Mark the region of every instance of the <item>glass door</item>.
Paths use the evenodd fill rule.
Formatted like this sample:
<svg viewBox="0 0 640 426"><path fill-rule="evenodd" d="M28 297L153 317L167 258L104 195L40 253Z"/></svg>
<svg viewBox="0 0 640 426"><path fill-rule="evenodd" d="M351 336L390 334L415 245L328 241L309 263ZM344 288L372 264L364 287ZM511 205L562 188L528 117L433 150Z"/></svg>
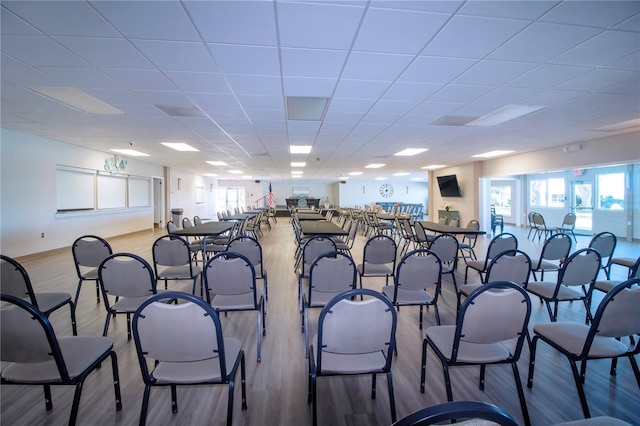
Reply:
<svg viewBox="0 0 640 426"><path fill-rule="evenodd" d="M575 213L576 217L575 232L590 234L592 233L593 196L593 181L574 181L572 184L572 189L571 210Z"/></svg>

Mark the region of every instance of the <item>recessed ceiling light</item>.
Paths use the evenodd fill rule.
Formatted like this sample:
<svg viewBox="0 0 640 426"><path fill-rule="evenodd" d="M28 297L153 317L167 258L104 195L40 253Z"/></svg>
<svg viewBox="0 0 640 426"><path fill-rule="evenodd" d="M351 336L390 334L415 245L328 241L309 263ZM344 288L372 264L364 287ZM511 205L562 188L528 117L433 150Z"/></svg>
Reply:
<svg viewBox="0 0 640 426"><path fill-rule="evenodd" d="M420 177L413 177L415 178L411 178L410 181L421 181L426 180L426 178Z"/></svg>
<svg viewBox="0 0 640 426"><path fill-rule="evenodd" d="M426 148L406 148L408 149L403 149L403 150L392 155L401 155L407 157L413 155L421 154L422 153L429 150Z"/></svg>
<svg viewBox="0 0 640 426"><path fill-rule="evenodd" d="M311 145L301 146L294 145L290 145L290 153L293 154L306 154L310 153L312 147Z"/></svg>
<svg viewBox="0 0 640 426"><path fill-rule="evenodd" d="M290 177L295 178L300 178L303 176L299 175L293 175Z"/></svg>
<svg viewBox="0 0 640 426"><path fill-rule="evenodd" d="M239 170L228 170L228 173L235 174L242 174L243 172Z"/></svg>
<svg viewBox="0 0 640 426"><path fill-rule="evenodd" d="M544 106L514 105L508 105L488 114L466 124L466 126L492 127L539 110L545 108Z"/></svg>
<svg viewBox="0 0 640 426"><path fill-rule="evenodd" d="M149 154L144 153L131 149L111 149L111 151L126 155L133 156L149 156Z"/></svg>
<svg viewBox="0 0 640 426"><path fill-rule="evenodd" d="M362 175L364 173L362 172L350 172L349 175L354 176Z"/></svg>
<svg viewBox="0 0 640 426"><path fill-rule="evenodd" d="M392 175L394 176L406 176L410 174L411 173L405 172L399 172L401 173L396 173Z"/></svg>
<svg viewBox="0 0 640 426"><path fill-rule="evenodd" d="M480 154L474 155L471 157L478 158L488 158L509 154L515 152L511 150L495 150L493 151L492 151Z"/></svg>
<svg viewBox="0 0 640 426"><path fill-rule="evenodd" d="M295 175L302 175L303 173L303 171L294 170L290 172L292 173L290 174Z"/></svg>
<svg viewBox="0 0 640 426"><path fill-rule="evenodd" d="M640 125L640 118L630 120L626 121L593 129L593 130L598 131L607 131L612 132L622 130L639 127Z"/></svg>
<svg viewBox="0 0 640 426"><path fill-rule="evenodd" d="M204 174L204 176L211 177L215 177L219 175L215 174Z"/></svg>
<svg viewBox="0 0 640 426"><path fill-rule="evenodd" d="M225 166L228 164L222 161L207 161L205 162L213 166Z"/></svg>
<svg viewBox="0 0 640 426"><path fill-rule="evenodd" d="M242 178L248 179L252 179L253 177L250 175L243 175Z"/></svg>
<svg viewBox="0 0 640 426"><path fill-rule="evenodd" d="M367 168L375 168L373 169L384 167L385 165L386 164L381 164L373 163L368 165L364 167Z"/></svg>
<svg viewBox="0 0 640 426"><path fill-rule="evenodd" d="M437 165L430 165L422 167L421 169L431 170L441 168L446 167L446 165L441 165L435 164Z"/></svg>
<svg viewBox="0 0 640 426"><path fill-rule="evenodd" d="M378 177L373 180L375 180L379 181L383 180L387 180L387 177Z"/></svg>
<svg viewBox="0 0 640 426"><path fill-rule="evenodd" d="M337 179L342 180L347 180L350 178L347 176L341 176Z"/></svg>
<svg viewBox="0 0 640 426"><path fill-rule="evenodd" d="M199 151L198 149L189 145L185 143L176 143L166 142L162 142L160 143L172 149L179 151L193 151L191 152Z"/></svg>
<svg viewBox="0 0 640 426"><path fill-rule="evenodd" d="M306 162L291 162L291 167L304 167L306 166Z"/></svg>
<svg viewBox="0 0 640 426"><path fill-rule="evenodd" d="M106 115L125 115L125 113L86 93L72 87L31 87L30 89L35 92L65 105L89 114Z"/></svg>

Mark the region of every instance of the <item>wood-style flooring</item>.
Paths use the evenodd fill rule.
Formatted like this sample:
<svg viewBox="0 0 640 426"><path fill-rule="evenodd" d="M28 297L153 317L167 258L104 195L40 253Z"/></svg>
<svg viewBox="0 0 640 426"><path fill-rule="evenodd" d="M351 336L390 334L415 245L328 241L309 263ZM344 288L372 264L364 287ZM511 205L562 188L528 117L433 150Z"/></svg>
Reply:
<svg viewBox="0 0 640 426"><path fill-rule="evenodd" d="M243 341L247 367L247 411L241 411L239 390L237 385L233 421L234 425L311 425L311 409L307 402L308 371L297 299L297 278L293 268L294 236L288 218L280 218L270 231L264 226L261 240L269 281L267 334L262 341L262 363L256 363L256 317L254 312L234 313L222 318L225 335L236 336ZM127 341L125 316L116 316L108 332L118 356L123 405L122 411L116 413L110 368L102 368L93 373L85 383L78 418L78 425L133 425L138 423L143 391L143 385L133 341ZM420 363L423 333L418 327L418 308L402 308L398 313L398 356L394 358L392 366L398 419L422 408L446 401L442 368L434 353L428 355L426 393L419 393ZM318 422L323 425L390 425L391 421L385 376L378 377L377 400L370 399L371 376L322 378L318 380ZM566 359L542 343L538 349L534 387L524 391L533 425L546 425L583 418L574 383ZM147 425L221 425L225 423L227 410L227 388L223 386L178 388L179 413L171 413L169 389L152 389ZM589 362L585 389L592 415L617 417L630 423L638 423L640 393L628 361L620 360L616 377L609 377L609 360ZM73 387L52 387L54 410L45 411L42 387L5 385L1 389L1 424L6 425L64 425L68 419L73 393ZM504 408L522 424L522 417L511 369L507 366L487 367L485 391L478 389L479 367L455 368L451 370L454 399L487 401ZM60 291L75 292L77 281L70 248L18 258L28 272L37 291ZM96 302L95 288L91 282L83 287L76 312L79 335L101 335L106 309ZM133 252L151 261L151 244L164 230L152 230L108 239L115 252ZM443 292L439 302L442 324L454 324L456 299L449 276L443 279ZM527 239L528 229L506 226L505 231L515 233L521 248L535 259L542 247L542 241ZM579 303L563 303L560 307L560 320L584 321L584 306ZM52 315L51 320L58 335L71 335L68 310L62 309ZM638 242L618 241L617 256L637 256L640 251ZM533 299L533 310L530 327L535 323L550 321L544 305ZM525 347L519 365L521 378L525 386L530 351ZM352 252L357 263L361 260L365 237L359 233ZM380 291L384 283L384 278L365 278L365 287ZM480 238L475 251L483 258L490 236ZM613 266L612 279L626 279L626 269ZM578 235L578 242L572 249L587 247L590 237ZM425 326L436 325L432 309L425 314ZM464 263L460 263L456 275L460 284L464 278ZM313 325L317 315L316 309L310 316ZM602 297L596 294L594 306Z"/></svg>

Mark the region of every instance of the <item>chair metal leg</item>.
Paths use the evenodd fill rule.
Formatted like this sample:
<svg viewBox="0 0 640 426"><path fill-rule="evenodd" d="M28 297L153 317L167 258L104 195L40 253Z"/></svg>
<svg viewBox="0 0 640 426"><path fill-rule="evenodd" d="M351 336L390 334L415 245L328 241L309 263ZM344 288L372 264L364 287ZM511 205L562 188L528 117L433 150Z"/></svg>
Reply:
<svg viewBox="0 0 640 426"><path fill-rule="evenodd" d="M532 388L533 384L533 380L535 364L536 349L539 338L538 336L534 336L531 342L530 347L530 356L528 376L527 383L527 388Z"/></svg>
<svg viewBox="0 0 640 426"><path fill-rule="evenodd" d="M425 391L425 379L426 375L427 349L428 342L427 339L424 339L423 342L422 354L421 367L420 391L422 393L426 392Z"/></svg>
<svg viewBox="0 0 640 426"><path fill-rule="evenodd" d="M178 412L177 397L177 387L176 385L172 385L170 386L171 390L171 404L173 414Z"/></svg>
<svg viewBox="0 0 640 426"><path fill-rule="evenodd" d="M516 361L511 363L517 389L524 421L526 426L531 425L531 423L526 402L524 395L523 387L521 381Z"/></svg>
<svg viewBox="0 0 640 426"><path fill-rule="evenodd" d="M118 366L117 361L117 357L116 353L112 350L109 354L111 358L114 389L116 408L117 411L121 411L122 409L121 392L120 388Z"/></svg>
<svg viewBox="0 0 640 426"><path fill-rule="evenodd" d="M479 389L483 391L484 391L485 376L486 366L485 364L481 364L480 367L480 368Z"/></svg>
<svg viewBox="0 0 640 426"><path fill-rule="evenodd" d="M571 369L574 379L579 396L581 404L585 418L589 418L591 417L587 402L586 397L579 373L575 361L569 358Z"/></svg>
<svg viewBox="0 0 640 426"><path fill-rule="evenodd" d="M143 402L142 402L140 418L139 425L142 426L146 425L146 420L150 395L150 385L145 385L145 387L143 395Z"/></svg>
<svg viewBox="0 0 640 426"><path fill-rule="evenodd" d="M83 386L84 380L83 376L79 383L76 384L72 406L69 421L69 426L74 426L76 422L79 405Z"/></svg>
<svg viewBox="0 0 640 426"><path fill-rule="evenodd" d="M396 410L395 403L395 397L393 387L392 373L390 370L387 374L387 380L389 396L392 421L392 422L396 422L397 420Z"/></svg>
<svg viewBox="0 0 640 426"><path fill-rule="evenodd" d="M52 410L52 401L50 385L43 385L45 404L46 410L48 411Z"/></svg>
<svg viewBox="0 0 640 426"><path fill-rule="evenodd" d="M376 375L374 372L372 375L372 386L371 399L375 399L376 397Z"/></svg>

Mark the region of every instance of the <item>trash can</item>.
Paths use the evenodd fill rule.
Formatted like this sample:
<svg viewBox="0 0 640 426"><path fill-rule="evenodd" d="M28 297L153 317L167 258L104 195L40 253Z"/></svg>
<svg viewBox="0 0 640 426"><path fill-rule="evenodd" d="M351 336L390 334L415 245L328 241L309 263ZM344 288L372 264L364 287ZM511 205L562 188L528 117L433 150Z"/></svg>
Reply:
<svg viewBox="0 0 640 426"><path fill-rule="evenodd" d="M182 208L173 208L175 209L171 209L172 216L172 220L176 226L181 227L182 222L183 210Z"/></svg>

